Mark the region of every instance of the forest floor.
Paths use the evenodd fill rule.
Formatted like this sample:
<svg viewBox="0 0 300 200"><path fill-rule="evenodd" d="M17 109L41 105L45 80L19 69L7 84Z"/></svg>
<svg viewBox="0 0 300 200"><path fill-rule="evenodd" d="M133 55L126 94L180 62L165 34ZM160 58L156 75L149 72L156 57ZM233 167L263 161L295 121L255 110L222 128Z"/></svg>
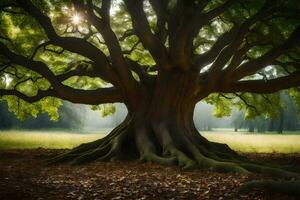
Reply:
<svg viewBox="0 0 300 200"><path fill-rule="evenodd" d="M281 194L271 193L263 191L256 191L243 195L238 195L238 190L239 186L248 181L268 178L257 174L245 175L195 170L189 171L181 169L177 167L167 167L148 163L126 162L95 162L84 165L74 165L64 164L48 166L44 160L65 150L40 149L22 150L0 150L0 200L16 200L31 199L40 200L47 199L51 200L74 199L81 200L90 199L101 199L105 200L112 199L116 200L125 199L153 199L157 200L164 199L187 199L192 200L197 199L201 200L210 199L224 200L231 199L263 199L282 200L291 198ZM254 160L261 162L277 163L282 165L289 164L300 167L300 154L243 154Z"/></svg>

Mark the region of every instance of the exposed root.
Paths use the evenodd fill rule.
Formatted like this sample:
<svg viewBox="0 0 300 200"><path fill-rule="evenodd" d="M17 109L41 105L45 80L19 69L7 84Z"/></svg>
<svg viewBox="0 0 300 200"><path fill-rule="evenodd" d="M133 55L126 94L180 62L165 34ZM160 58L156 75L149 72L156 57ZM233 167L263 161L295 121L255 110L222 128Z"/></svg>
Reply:
<svg viewBox="0 0 300 200"><path fill-rule="evenodd" d="M48 159L48 164L53 164L61 162L66 162L71 161L72 164L78 164L88 162L90 161L103 159L104 160L109 158L109 156L105 156L113 149L112 147L113 139L112 141L106 142L101 141L97 141L98 145L94 145L91 143L84 144L84 146L80 146L70 151L63 154L57 156L49 160Z"/></svg>
<svg viewBox="0 0 300 200"><path fill-rule="evenodd" d="M272 167L255 163L242 156L239 155L228 146L224 144L210 142L199 134L189 123L192 119L184 121L179 118L163 118L150 123L143 117L132 116L128 116L125 121L113 130L110 134L103 138L89 143L83 144L73 149L66 153L49 160L49 163L53 163L69 161L74 164L80 164L96 160L100 161L132 159L139 159L140 161L157 163L163 165L176 165L184 169L199 169L215 171L246 174L255 173L265 174L273 177L282 178L298 178L299 174L279 168ZM272 191L274 190L285 193L299 196L300 181L292 182L259 181L261 182L253 182L246 184L241 188L241 192L247 192L254 188L267 189Z"/></svg>
<svg viewBox="0 0 300 200"><path fill-rule="evenodd" d="M112 144L110 143L109 143L105 145L89 151L85 153L81 154L74 159L72 163L75 164L85 163L86 162L100 159L104 157L109 153L112 148Z"/></svg>
<svg viewBox="0 0 300 200"><path fill-rule="evenodd" d="M202 169L215 171L247 174L252 173L259 173L269 175L273 177L285 178L298 177L298 174L283 169L256 164L241 156L240 156L226 145L217 143L211 143L205 139L201 140L201 136L193 137L199 139L199 141L194 141L186 135L191 135L191 133L185 133L184 130L171 132L168 126L157 127L151 131L147 126L140 126L136 127L131 118L127 118L122 124L113 130L110 134L103 138L89 143L83 144L66 153L49 160L49 163L53 163L69 161L74 164L80 164L96 160L99 161L105 161L123 159L127 157L139 159L140 161L157 163L164 165L176 165L184 169Z"/></svg>
<svg viewBox="0 0 300 200"><path fill-rule="evenodd" d="M254 181L246 183L240 187L239 192L243 194L246 193L247 193L255 189L267 190L271 192L278 193L283 193L291 196L300 197L300 181L278 181L269 180L265 180L261 181Z"/></svg>
<svg viewBox="0 0 300 200"><path fill-rule="evenodd" d="M140 160L145 161L152 162L164 165L177 165L184 169L205 169L213 171L224 172L239 173L244 174L257 173L264 174L268 175L272 177L283 178L287 178L296 177L299 175L296 173L277 168L255 164L248 162L243 162L239 160L238 161L232 160L221 161L205 156L196 148L189 147L193 150L193 157L188 156L187 154L177 148L173 145L169 145L165 147L162 157L159 155L152 152L150 153L146 153L141 156Z"/></svg>
<svg viewBox="0 0 300 200"><path fill-rule="evenodd" d="M215 148L215 154L219 157L225 159L233 160L237 162L239 161L244 162L250 162L249 159L243 156L242 156L233 150L226 144L219 143L213 142L212 143L212 144Z"/></svg>
<svg viewBox="0 0 300 200"><path fill-rule="evenodd" d="M236 163L232 162L234 161L233 159L231 163L227 160L223 161L218 161L222 159L220 159L215 155L214 154L213 158L207 157L202 154L201 153L195 146L191 146L193 147L190 147L193 154L200 168L208 169L213 171L226 172L240 173L247 174L249 173L249 171L243 168Z"/></svg>
<svg viewBox="0 0 300 200"><path fill-rule="evenodd" d="M150 162L157 163L163 165L176 165L177 161L178 160L174 157L165 157L159 156L153 153L149 152L144 154L140 157L140 161L145 162Z"/></svg>
<svg viewBox="0 0 300 200"><path fill-rule="evenodd" d="M164 155L167 155L172 156L176 158L178 163L178 166L183 168L184 169L193 169L197 168L197 165L195 161L190 158L184 153L176 148L172 145L168 145L166 148L165 146Z"/></svg>
<svg viewBox="0 0 300 200"><path fill-rule="evenodd" d="M54 164L56 163L72 161L73 164L79 164L96 160L104 161L108 160L112 160L116 157L119 156L117 152L122 146L123 142L131 131L131 126L129 125L132 119L126 119L122 124L117 127L109 134L105 137L95 141L79 145L79 146L65 153L48 160L48 164Z"/></svg>
<svg viewBox="0 0 300 200"><path fill-rule="evenodd" d="M268 175L272 177L283 178L294 178L299 177L299 174L289 171L279 168L271 167L257 164L249 163L241 163L240 166L254 173L256 173Z"/></svg>
<svg viewBox="0 0 300 200"><path fill-rule="evenodd" d="M159 154L154 151L145 151L139 156L140 161L152 162L164 165L177 165L184 169L203 169L221 172L242 173L242 174L257 173L269 175L273 177L285 178L298 177L297 173L292 172L277 168L256 164L235 159L221 159L217 154L211 153L209 156L202 154L200 149L192 145L188 148L192 154L188 154L171 143L163 148L163 152ZM82 145L64 154L58 156L49 161L52 163L70 161L74 164L79 164L89 162L94 160L101 161L106 161L110 160L121 159L120 155L125 148L130 148L123 144L128 132L126 131L111 137L110 135L110 139L104 138L100 140Z"/></svg>

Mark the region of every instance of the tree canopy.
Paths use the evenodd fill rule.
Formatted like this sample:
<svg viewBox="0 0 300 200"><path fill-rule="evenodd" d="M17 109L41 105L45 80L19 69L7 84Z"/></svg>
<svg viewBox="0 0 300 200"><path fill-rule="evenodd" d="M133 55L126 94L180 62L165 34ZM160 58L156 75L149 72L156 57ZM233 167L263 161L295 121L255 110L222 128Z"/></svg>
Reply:
<svg viewBox="0 0 300 200"><path fill-rule="evenodd" d="M288 91L296 103L300 105L298 88L299 84L300 56L299 40L300 30L299 2L291 0L287 1L279 0L234 1L230 0L196 1L155 0L143 1L66 1L62 0L40 1L8 1L2 0L0 6L0 41L1 91L2 99L8 101L9 109L22 118L42 112L48 112L53 119L57 118L57 109L60 105L60 99L94 105L117 102L129 102L133 91L144 89L151 90L154 86L160 69L179 69L185 71L192 71L197 74L199 83L199 94L195 94L196 99L201 100L203 83L209 85L207 102L216 104L216 115L222 116L230 113L233 104L240 109L246 108L246 118L255 116L259 113L265 113L267 117L276 115L274 107L283 106L278 93L271 94L282 89L295 88Z"/></svg>

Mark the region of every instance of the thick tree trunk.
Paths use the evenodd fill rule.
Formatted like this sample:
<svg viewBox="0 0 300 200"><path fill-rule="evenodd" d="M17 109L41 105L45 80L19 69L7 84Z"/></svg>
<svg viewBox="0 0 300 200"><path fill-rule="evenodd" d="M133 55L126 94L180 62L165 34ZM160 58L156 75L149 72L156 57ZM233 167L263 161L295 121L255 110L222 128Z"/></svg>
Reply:
<svg viewBox="0 0 300 200"><path fill-rule="evenodd" d="M50 160L50 163L69 161L75 164L80 164L92 161L132 160L138 160L146 162L152 162L164 165L177 165L185 169L207 169L217 171L226 172L249 173L253 172L262 173L283 177L292 177L297 176L293 173L289 172L283 170L257 165L240 156L226 145L218 143L210 142L199 134L194 126L192 118L192 110L191 106L185 104L181 107L187 108L184 112L178 113L178 110L174 111L172 115L163 115L159 107L152 112L157 116L150 115L147 117L138 113L133 113L127 116L125 120L105 137L90 143L83 144L69 151Z"/></svg>
<svg viewBox="0 0 300 200"><path fill-rule="evenodd" d="M189 74L174 73L173 77L160 76L157 85L152 94L145 98L147 102L137 104L138 106L129 106L129 113L125 120L110 133L105 137L96 141L78 146L72 150L51 160L51 162L67 161L71 161L75 163L82 163L97 160L103 161L110 160L120 160L137 159L142 161L151 162L168 165L177 165L183 168L201 168L219 171L224 171L246 173L251 171L262 172L260 171L282 174L280 170L270 169L266 167L262 167L249 162L244 158L240 156L226 145L212 142L201 136L196 129L193 122L193 113L196 102L193 98L194 86L195 83ZM292 176L292 173L284 172L284 176Z"/></svg>

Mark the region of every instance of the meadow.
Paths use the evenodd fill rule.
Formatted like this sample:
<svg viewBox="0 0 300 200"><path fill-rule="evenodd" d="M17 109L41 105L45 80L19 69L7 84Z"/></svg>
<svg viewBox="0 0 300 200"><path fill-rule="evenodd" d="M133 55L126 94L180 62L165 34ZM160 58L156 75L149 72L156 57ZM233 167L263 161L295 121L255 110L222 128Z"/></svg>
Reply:
<svg viewBox="0 0 300 200"><path fill-rule="evenodd" d="M217 142L225 143L235 150L243 152L270 153L300 153L300 133L291 133L279 134L275 133L259 134L252 134L245 132L216 131L217 132L202 132L202 135L206 137L209 140ZM97 133L90 133L86 134L82 133L67 132L61 131L11 131L0 131L0 149L24 149L41 148L62 149L71 148L83 143L89 142L105 136L107 130Z"/></svg>

